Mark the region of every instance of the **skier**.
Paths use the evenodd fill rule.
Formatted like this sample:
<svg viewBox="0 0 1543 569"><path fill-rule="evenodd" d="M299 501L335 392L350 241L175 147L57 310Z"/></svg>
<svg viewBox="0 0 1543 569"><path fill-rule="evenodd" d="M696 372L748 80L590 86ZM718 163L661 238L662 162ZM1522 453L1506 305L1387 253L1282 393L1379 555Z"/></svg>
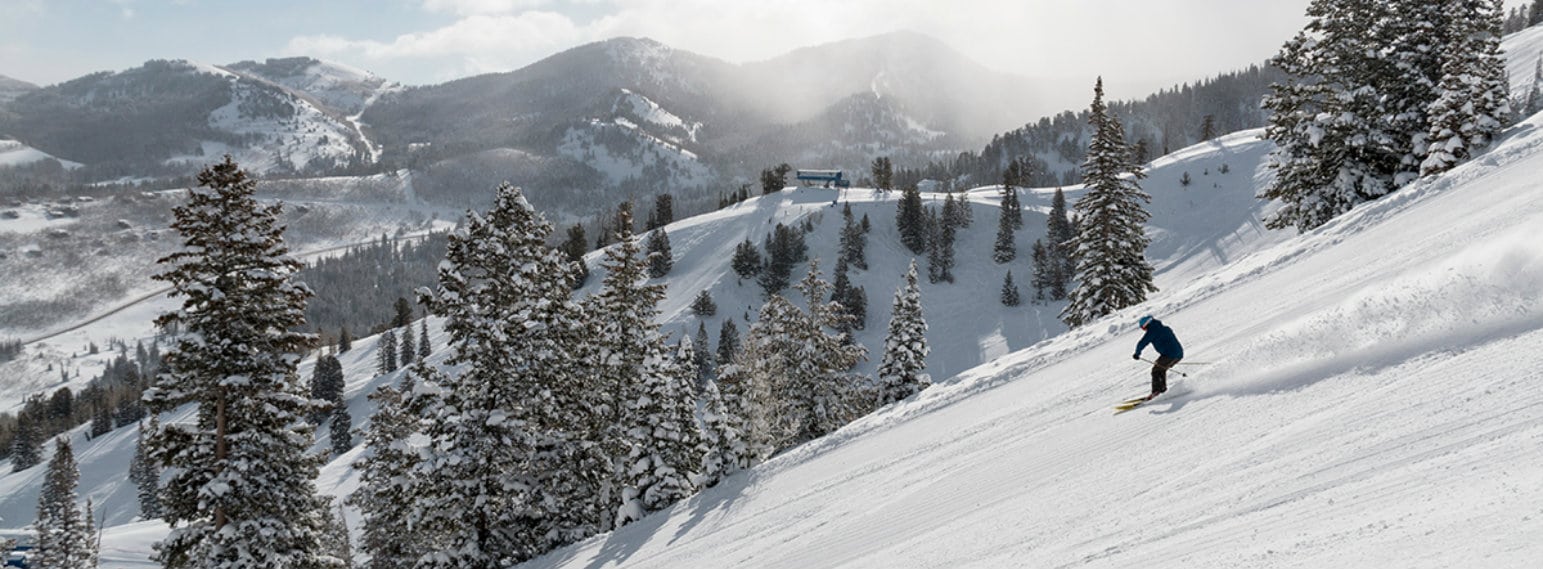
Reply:
<svg viewBox="0 0 1543 569"><path fill-rule="evenodd" d="M1166 372L1183 359L1183 347L1171 329L1149 314L1139 318L1139 325L1145 332L1138 344L1133 358L1139 360L1146 345L1151 344L1158 353L1158 357L1154 363L1152 370L1152 392L1145 400L1151 400L1166 391Z"/></svg>

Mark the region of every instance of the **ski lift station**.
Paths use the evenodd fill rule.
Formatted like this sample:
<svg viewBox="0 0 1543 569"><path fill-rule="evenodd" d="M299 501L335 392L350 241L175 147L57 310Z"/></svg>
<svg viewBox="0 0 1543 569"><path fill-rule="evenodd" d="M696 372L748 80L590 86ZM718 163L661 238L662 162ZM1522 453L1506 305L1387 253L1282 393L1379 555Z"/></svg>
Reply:
<svg viewBox="0 0 1543 569"><path fill-rule="evenodd" d="M795 179L803 185L844 188L850 187L850 181L844 178L844 172L840 170L811 170L801 169L796 171Z"/></svg>

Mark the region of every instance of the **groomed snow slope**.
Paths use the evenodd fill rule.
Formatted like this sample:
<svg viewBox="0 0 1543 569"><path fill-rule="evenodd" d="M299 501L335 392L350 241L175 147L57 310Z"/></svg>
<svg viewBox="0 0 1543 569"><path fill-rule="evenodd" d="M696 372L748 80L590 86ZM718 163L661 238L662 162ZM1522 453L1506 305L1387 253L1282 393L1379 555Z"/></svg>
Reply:
<svg viewBox="0 0 1543 569"><path fill-rule="evenodd" d="M1536 235L1543 222L1543 119L1534 116L1496 150L1444 176L1416 184L1332 223L1094 324L972 370L812 444L804 445L658 515L528 564L532 567L1142 567L1535 567L1543 555L1543 481L1543 390L1543 242ZM1176 329L1194 363L1166 399L1115 417L1109 405L1146 390L1143 367L1131 361L1138 315L1150 310Z"/></svg>

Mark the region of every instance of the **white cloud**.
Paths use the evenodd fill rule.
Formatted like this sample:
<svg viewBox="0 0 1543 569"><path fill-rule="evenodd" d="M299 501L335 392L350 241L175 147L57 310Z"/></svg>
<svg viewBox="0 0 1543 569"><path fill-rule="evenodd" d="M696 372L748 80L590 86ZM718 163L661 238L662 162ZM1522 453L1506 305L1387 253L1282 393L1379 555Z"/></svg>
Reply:
<svg viewBox="0 0 1543 569"><path fill-rule="evenodd" d="M438 29L400 35L388 41L350 39L329 35L293 37L285 51L294 54L306 54L327 57L355 56L376 63L407 59L460 59L468 71L481 72L508 70L528 63L535 59L586 40L586 35L565 16L553 12L529 11L518 14L504 15L479 14L465 17Z"/></svg>
<svg viewBox="0 0 1543 569"><path fill-rule="evenodd" d="M423 8L431 12L446 12L460 15L503 14L513 13L543 6L548 4L548 0L423 0L422 4Z"/></svg>

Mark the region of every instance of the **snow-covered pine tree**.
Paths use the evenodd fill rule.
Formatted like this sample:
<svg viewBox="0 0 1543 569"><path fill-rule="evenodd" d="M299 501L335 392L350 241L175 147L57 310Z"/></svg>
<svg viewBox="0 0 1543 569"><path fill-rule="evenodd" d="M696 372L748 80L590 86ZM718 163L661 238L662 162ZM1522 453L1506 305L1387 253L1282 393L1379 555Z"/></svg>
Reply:
<svg viewBox="0 0 1543 569"><path fill-rule="evenodd" d="M762 269L762 259L759 251L753 243L747 238L737 246L731 261L731 266L737 276L741 279L749 279L757 277Z"/></svg>
<svg viewBox="0 0 1543 569"><path fill-rule="evenodd" d="M698 293L690 307L693 313L700 317L710 317L716 315L717 305L713 300L710 293L707 289L703 289Z"/></svg>
<svg viewBox="0 0 1543 569"><path fill-rule="evenodd" d="M1053 196L1051 211L1047 219L1047 232L1045 250L1048 270L1046 291L1047 299L1053 301L1065 300L1070 287L1070 282L1075 273L1075 265L1070 244L1076 236L1075 228L1068 215L1064 194L1061 188L1057 188Z"/></svg>
<svg viewBox="0 0 1543 569"><path fill-rule="evenodd" d="M159 501L160 470L149 456L145 443L146 427L141 423L138 428L135 451L130 463L129 480L135 484L141 520L158 519L162 517L162 510ZM153 417L151 431L155 430Z"/></svg>
<svg viewBox="0 0 1543 569"><path fill-rule="evenodd" d="M883 356L877 372L878 377L879 405L884 405L903 400L926 388L931 383L930 376L923 371L926 366L925 359L929 352L926 336L927 326L922 312L916 264L914 259L904 277L904 283L897 289L892 306L892 314L885 340Z"/></svg>
<svg viewBox="0 0 1543 569"><path fill-rule="evenodd" d="M735 418L730 416L729 405L724 399L716 380L708 379L703 385L700 396L698 425L699 433L698 452L701 458L694 484L700 488L712 487L744 464L746 453L745 446L739 435Z"/></svg>
<svg viewBox="0 0 1543 569"><path fill-rule="evenodd" d="M952 270L955 264L954 244L956 231L954 225L948 221L948 212L945 207L944 213L933 224L933 237L930 241L930 248L928 258L929 282L934 284L942 282L953 283L955 279Z"/></svg>
<svg viewBox="0 0 1543 569"><path fill-rule="evenodd" d="M705 325L705 321L700 321L695 340L695 365L698 372L698 384L701 385L714 376L716 367L714 355L711 346L711 340Z"/></svg>
<svg viewBox="0 0 1543 569"><path fill-rule="evenodd" d="M335 356L329 355L319 356L313 368L313 374L311 380L311 398L335 405L342 403L345 381L341 363ZM319 424L329 415L325 409L318 409L312 416L312 422Z"/></svg>
<svg viewBox="0 0 1543 569"><path fill-rule="evenodd" d="M559 247L572 267L575 273L575 288L582 287L589 277L589 270L583 258L588 251L588 242L583 223L575 223L567 229L566 238Z"/></svg>
<svg viewBox="0 0 1543 569"><path fill-rule="evenodd" d="M380 334L377 344L377 364L376 373L381 376L398 370L397 344L396 340L395 329L388 329Z"/></svg>
<svg viewBox="0 0 1543 569"><path fill-rule="evenodd" d="M572 436L563 426L586 424L584 402L597 391L582 369L581 339L586 332L580 308L571 301L572 272L564 255L544 245L552 228L511 184L498 187L492 208L484 215L469 211L465 223L450 236L446 260L440 264L437 292L421 296L435 315L443 316L452 352L445 364L462 367L460 374L424 373L413 397L427 442L414 469L410 522L429 549L418 560L418 569L447 568L492 569L519 562L553 546L604 530L606 521L575 500L590 493L573 487L598 475L564 469L581 437Z"/></svg>
<svg viewBox="0 0 1543 569"><path fill-rule="evenodd" d="M417 357L417 353L416 340L411 322L401 327L398 344L398 349L400 361L399 368L405 368L411 365Z"/></svg>
<svg viewBox="0 0 1543 569"><path fill-rule="evenodd" d="M752 327L735 365L744 377L737 377L735 395L740 406L736 411L747 422L740 427L754 461L763 460L778 450L822 436L846 423L868 406L854 378L848 371L867 354L861 346L845 342L843 334L826 332L826 328L836 328L843 317L838 307L824 301L831 286L821 279L816 261L811 263L810 270L798 287L811 309L807 314L781 296L774 296L763 306L759 319Z"/></svg>
<svg viewBox="0 0 1543 569"><path fill-rule="evenodd" d="M1444 0L1437 3L1449 18L1448 40L1441 50L1441 78L1437 86L1438 97L1429 107L1428 153L1420 166L1420 175L1433 175L1450 169L1490 144L1503 127L1510 114L1509 86L1501 46L1500 28L1503 18L1503 6L1499 0Z"/></svg>
<svg viewBox="0 0 1543 569"><path fill-rule="evenodd" d="M324 546L325 550L339 561L343 569L350 569L354 568L353 557L353 546L342 503L340 500L336 509L329 514L328 533L328 543Z"/></svg>
<svg viewBox="0 0 1543 569"><path fill-rule="evenodd" d="M740 348L740 341L738 327L731 318L725 318L720 327L716 362L719 367L726 366L732 363Z"/></svg>
<svg viewBox="0 0 1543 569"><path fill-rule="evenodd" d="M647 240L648 262L648 275L653 278L661 278L667 275L673 267L673 256L666 231L662 228L650 232Z"/></svg>
<svg viewBox="0 0 1543 569"><path fill-rule="evenodd" d="M18 417L17 430L12 442L10 457L14 472L20 472L41 463L41 456L38 430L30 416Z"/></svg>
<svg viewBox="0 0 1543 569"><path fill-rule="evenodd" d="M166 268L153 278L171 284L171 296L184 299L179 309L156 318L157 326L184 331L164 357L163 371L144 396L149 411L160 414L191 405L195 410L194 420L160 425L146 440L153 460L170 469L159 499L172 532L157 545L154 558L168 568L307 568L331 566L319 547L327 503L315 493L314 482L322 458L309 452L314 430L306 418L321 403L310 400L294 368L313 338L296 330L302 328L309 289L292 277L304 265L289 255L277 220L281 205L261 205L252 197L256 183L229 158L200 172L185 204L174 208L173 228L182 236L183 248L158 262Z"/></svg>
<svg viewBox="0 0 1543 569"><path fill-rule="evenodd" d="M429 337L429 333L427 325L427 315L420 322L420 331L418 337L418 360L423 360L432 355L432 348Z"/></svg>
<svg viewBox="0 0 1543 569"><path fill-rule="evenodd" d="M80 509L77 492L79 472L67 434L57 439L55 453L49 462L39 499L38 516L34 525L36 532L36 546L30 565L42 569L90 569L96 567L97 549L89 516Z"/></svg>
<svg viewBox="0 0 1543 569"><path fill-rule="evenodd" d="M1086 192L1076 205L1079 213L1078 234L1072 241L1072 249L1077 260L1078 286L1069 293L1070 303L1061 313L1062 320L1074 328L1114 311L1144 301L1147 293L1157 290L1152 281L1153 268L1145 261L1144 254L1149 241L1144 232L1144 224L1150 217L1142 205L1151 200L1136 182L1145 175L1131 162L1129 150L1123 139L1123 129L1104 104L1101 77L1096 84L1090 119L1094 132L1083 169Z"/></svg>
<svg viewBox="0 0 1543 569"><path fill-rule="evenodd" d="M1381 197L1417 174L1417 151L1424 134L1419 127L1425 80L1419 78L1421 61L1390 58L1396 51L1385 48L1394 41L1424 46L1423 25L1401 26L1399 20L1417 0L1386 2L1369 0L1313 0L1308 7L1309 24L1270 62L1288 76L1285 82L1273 86L1263 105L1270 113L1264 137L1277 145L1267 163L1277 174L1259 196L1284 203L1266 223L1271 228L1294 226L1305 232L1365 202Z"/></svg>
<svg viewBox="0 0 1543 569"><path fill-rule="evenodd" d="M346 324L340 329L337 351L340 354L351 350L353 337Z"/></svg>
<svg viewBox="0 0 1543 569"><path fill-rule="evenodd" d="M1048 296L1047 292L1055 278L1052 274L1057 268L1049 256L1047 249L1042 240L1036 240L1032 247L1032 257L1033 271L1031 281L1031 285L1034 292L1033 302L1037 304L1045 302Z"/></svg>
<svg viewBox="0 0 1543 569"><path fill-rule="evenodd" d="M329 424L330 437L332 456L340 456L353 448L354 444L352 432L352 420L350 412L345 404L338 404L334 406Z"/></svg>
<svg viewBox="0 0 1543 569"><path fill-rule="evenodd" d="M620 494L614 524L619 527L690 494L689 471L695 467L694 441L687 445L688 434L695 435L695 424L684 410L695 403L690 391L680 392L686 380L671 355L666 353L656 320L665 294L664 286L645 283L648 264L635 235L625 229L617 233L617 245L606 250L606 258L602 265L607 271L599 291L586 302L596 334L591 340L598 358L592 366L603 388L619 395L620 406L615 419Z"/></svg>
<svg viewBox="0 0 1543 569"><path fill-rule="evenodd" d="M922 202L919 189L915 184L908 184L902 191L901 199L897 201L896 228L900 235L902 243L914 254L921 255L927 252L927 239L928 229L926 221L926 215Z"/></svg>
<svg viewBox="0 0 1543 569"><path fill-rule="evenodd" d="M1014 226L1008 205L1004 203L1000 210L998 230L993 248L993 259L996 263L1001 264L1010 262L1016 258L1016 247L1014 237Z"/></svg>
<svg viewBox="0 0 1543 569"><path fill-rule="evenodd" d="M848 215L845 220L840 236L838 262L843 261L850 266L865 270L867 269L866 254L866 234L862 230L860 225Z"/></svg>
<svg viewBox="0 0 1543 569"><path fill-rule="evenodd" d="M377 404L364 435L365 453L352 465L359 473L360 485L348 502L357 507L361 515L360 546L370 557L367 569L411 569L420 555L421 539L410 525L408 513L413 504L411 476L419 455L408 446L408 439L415 430L415 419L408 407L409 402L403 392L412 388L415 376L425 372L427 364L419 363L410 369L400 390L389 385L379 387L369 398Z"/></svg>
<svg viewBox="0 0 1543 569"><path fill-rule="evenodd" d="M1022 229L1023 223L1022 208L1018 193L1018 188L1023 185L1028 176L1027 164L1018 159L1014 159L1009 162L1003 173L1003 184L1001 192L1002 198L1001 202L1002 214L1008 218L1013 230Z"/></svg>
<svg viewBox="0 0 1543 569"><path fill-rule="evenodd" d="M1011 271L1008 271L1004 280L1000 300L1003 305L1011 307L1021 305L1021 298L1019 290L1017 286L1013 281Z"/></svg>

